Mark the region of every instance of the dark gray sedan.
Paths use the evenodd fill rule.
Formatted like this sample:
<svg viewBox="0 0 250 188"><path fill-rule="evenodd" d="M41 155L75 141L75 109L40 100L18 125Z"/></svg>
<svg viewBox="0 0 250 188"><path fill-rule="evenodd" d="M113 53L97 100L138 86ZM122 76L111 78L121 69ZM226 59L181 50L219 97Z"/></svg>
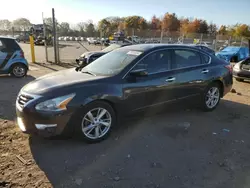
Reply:
<svg viewBox="0 0 250 188"><path fill-rule="evenodd" d="M17 121L20 128L23 132L31 134L38 133L52 136L72 132L79 135L82 138L90 142L97 142L102 140L108 136L113 127L117 126L118 120L123 116L143 110L151 110L155 107L165 105L174 102L180 102L185 103L184 100L195 102L199 102L201 108L206 111L210 111L215 109L224 95L229 92L232 86L232 69L230 64L198 48L184 45L142 44L128 46L114 50L100 57L85 67L80 72L74 69L70 69L43 76L23 87L18 96L16 103Z"/></svg>

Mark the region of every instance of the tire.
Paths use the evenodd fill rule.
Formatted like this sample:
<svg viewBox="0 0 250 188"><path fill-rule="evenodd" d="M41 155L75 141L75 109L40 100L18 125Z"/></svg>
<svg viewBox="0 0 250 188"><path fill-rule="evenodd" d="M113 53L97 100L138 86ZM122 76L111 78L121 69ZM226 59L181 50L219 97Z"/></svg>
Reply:
<svg viewBox="0 0 250 188"><path fill-rule="evenodd" d="M76 117L77 121L75 123L75 128L74 132L77 136L79 138L89 143L97 143L105 139L109 136L112 129L116 124L116 115L114 110L108 103L101 101L97 101L89 104L85 107L83 109L79 110ZM99 116L105 112L102 117L98 120L98 118L95 118L99 112ZM106 123L105 124L105 125L101 123L100 122ZM106 110L106 112L104 111L102 110ZM95 122L91 121L94 120ZM91 112L92 116L90 114ZM85 130L82 129L85 128Z"/></svg>
<svg viewBox="0 0 250 188"><path fill-rule="evenodd" d="M16 77L19 78L23 77L27 75L27 70L28 70L26 66L20 63L16 63L18 64L14 64L11 68L11 72L10 70L11 75Z"/></svg>
<svg viewBox="0 0 250 188"><path fill-rule="evenodd" d="M236 81L241 82L245 81L243 80L245 79L236 78Z"/></svg>
<svg viewBox="0 0 250 188"><path fill-rule="evenodd" d="M214 82L215 83L210 84L205 91L202 96L201 102L201 106L204 112L205 111L213 111L218 105L220 101L220 99L222 95L222 89L220 85L218 83ZM214 95L210 95L213 93L214 93ZM210 99L210 103L209 101Z"/></svg>

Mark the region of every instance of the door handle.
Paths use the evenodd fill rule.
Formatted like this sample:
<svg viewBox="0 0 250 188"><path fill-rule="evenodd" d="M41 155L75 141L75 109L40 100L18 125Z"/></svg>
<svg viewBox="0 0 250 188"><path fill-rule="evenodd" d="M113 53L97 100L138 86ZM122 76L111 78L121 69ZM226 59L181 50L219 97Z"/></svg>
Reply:
<svg viewBox="0 0 250 188"><path fill-rule="evenodd" d="M176 78L174 77L170 77L166 79L166 82L172 82L176 80Z"/></svg>
<svg viewBox="0 0 250 188"><path fill-rule="evenodd" d="M204 74L205 74L209 72L209 70L208 69L204 69L200 72Z"/></svg>

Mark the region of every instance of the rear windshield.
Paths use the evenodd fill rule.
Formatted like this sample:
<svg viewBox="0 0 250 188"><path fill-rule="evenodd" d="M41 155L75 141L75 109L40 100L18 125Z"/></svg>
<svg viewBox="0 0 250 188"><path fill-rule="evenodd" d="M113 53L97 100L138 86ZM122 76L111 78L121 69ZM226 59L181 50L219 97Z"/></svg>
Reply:
<svg viewBox="0 0 250 188"><path fill-rule="evenodd" d="M3 39L0 39L3 44L4 44L7 51L14 51L21 50L20 46L19 46L15 40L13 39L1 38Z"/></svg>

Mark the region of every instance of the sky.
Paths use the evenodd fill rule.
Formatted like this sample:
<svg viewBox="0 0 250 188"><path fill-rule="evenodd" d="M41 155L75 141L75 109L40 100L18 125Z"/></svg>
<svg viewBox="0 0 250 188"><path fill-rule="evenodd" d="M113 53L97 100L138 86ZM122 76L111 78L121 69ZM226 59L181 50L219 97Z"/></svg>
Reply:
<svg viewBox="0 0 250 188"><path fill-rule="evenodd" d="M51 9L55 7L55 13L56 17L59 22L68 22L72 25L92 19L95 24L101 19L110 16L117 16L121 17L135 15L143 16L149 21L154 14L157 16L162 16L167 12L176 13L178 17L192 17L199 18L221 25L227 25L239 23L243 23L250 24L250 0L2 0L2 7L0 13L0 19L6 19L13 20L22 17L28 18L32 23L37 24L42 22L42 12L44 13L44 17L51 17ZM2 8L4 4L6 8ZM8 7L11 7L11 11Z"/></svg>

